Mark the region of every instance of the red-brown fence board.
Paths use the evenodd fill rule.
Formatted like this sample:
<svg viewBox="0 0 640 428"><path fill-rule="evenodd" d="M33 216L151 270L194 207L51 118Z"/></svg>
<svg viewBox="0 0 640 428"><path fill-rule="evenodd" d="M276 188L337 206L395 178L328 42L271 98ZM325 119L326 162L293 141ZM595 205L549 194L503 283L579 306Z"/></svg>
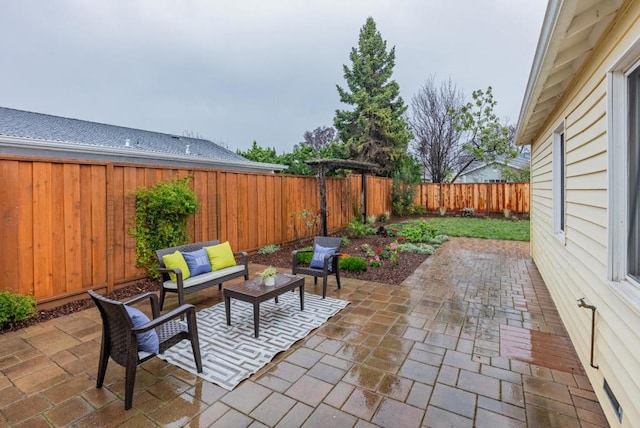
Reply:
<svg viewBox="0 0 640 428"><path fill-rule="evenodd" d="M6 177L8 181L15 176L13 183L4 183L18 190L15 198L16 204L11 204L11 208L17 224L17 243L11 240L15 238L9 233L9 237L5 237L3 228L3 238L4 243L1 247L17 248L16 259L4 259L17 266L18 270L16 277L1 280L3 288L12 288L22 294L33 294L34 273L33 204L33 162L18 162L17 175ZM17 259L17 264L11 261ZM13 287L8 286L13 283Z"/></svg>
<svg viewBox="0 0 640 428"><path fill-rule="evenodd" d="M13 177L18 177L19 173L19 162L11 161L0 163L0 217L3 243L0 246L0 260L3 260L3 267L0 271L0 283L9 284L13 281L19 281L19 265L17 262L19 258L18 246L12 244L16 242L19 238L20 233L19 226L18 208L20 201L19 196L20 188L14 185Z"/></svg>
<svg viewBox="0 0 640 428"><path fill-rule="evenodd" d="M51 202L51 177L52 163L34 162L33 179L34 186L33 201L33 210L34 250L33 254L34 262L34 295L53 296L52 275L53 275L52 256L51 250L54 246L51 237L51 213L52 209ZM57 246L60 250L64 250L64 247Z"/></svg>
<svg viewBox="0 0 640 428"><path fill-rule="evenodd" d="M80 209L81 203L80 196L79 165L73 164L62 165L64 172L64 181L62 189L64 201L64 221L61 229L66 250L63 254L64 258L65 269L60 274L65 276L64 280L65 288L61 293L66 293L70 290L82 289L82 276L80 272L80 266L82 266L82 260L80 251L81 237L81 226Z"/></svg>

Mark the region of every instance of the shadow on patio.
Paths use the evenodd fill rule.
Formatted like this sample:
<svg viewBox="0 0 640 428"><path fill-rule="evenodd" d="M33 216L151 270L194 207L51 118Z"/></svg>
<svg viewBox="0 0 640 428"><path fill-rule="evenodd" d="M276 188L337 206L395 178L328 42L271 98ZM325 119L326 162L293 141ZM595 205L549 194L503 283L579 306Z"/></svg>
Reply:
<svg viewBox="0 0 640 428"><path fill-rule="evenodd" d="M210 426L231 427L258 426L413 427L466 426L493 427L608 426L546 288L529 255L529 243L457 238L445 244L398 287L343 278L343 290L334 291L335 281L330 281L328 295L352 302L345 309L230 392L156 358L139 367L132 410L124 411L124 369L110 361L104 389L94 388L101 334L101 321L95 308L0 336L0 426ZM216 289L189 296L188 301L200 308L218 303L222 295ZM306 291L321 294L321 287L307 279ZM252 273L260 271L264 266L252 265ZM176 301L169 299L166 308L175 307Z"/></svg>

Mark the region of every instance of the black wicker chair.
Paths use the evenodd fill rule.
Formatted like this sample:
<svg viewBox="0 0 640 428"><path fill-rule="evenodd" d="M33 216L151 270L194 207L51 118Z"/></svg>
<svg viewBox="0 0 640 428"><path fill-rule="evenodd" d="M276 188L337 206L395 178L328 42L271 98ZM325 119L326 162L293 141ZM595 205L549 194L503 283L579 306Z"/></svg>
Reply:
<svg viewBox="0 0 640 428"><path fill-rule="evenodd" d="M103 326L102 342L96 387L101 388L104 380L108 362L110 357L117 363L125 367L125 410L131 409L137 365L155 356L157 354L142 351L138 351L137 335L155 329L159 339L159 354L184 339L190 340L198 373L202 372L202 367L197 328L195 312L195 306L188 304L183 305L165 314L160 316L158 297L153 293L146 293L124 303L108 299L97 294L92 290L87 291L98 308L102 318ZM151 321L144 325L138 327L134 326L125 306L145 300L150 299L153 317ZM174 320L186 314L187 323Z"/></svg>
<svg viewBox="0 0 640 428"><path fill-rule="evenodd" d="M301 253L313 253L313 250L296 250L292 252L292 273L309 275L314 277L314 284L317 284L318 277L323 277L323 286L322 297L326 298L327 283L329 275L335 275L339 290L341 288L339 268L339 262L341 254L339 251L342 243L342 239L333 237L314 237L314 250L317 245L327 248L336 248L336 252L329 255L325 255L323 268L313 268L309 266L302 266L298 265L298 260L297 255Z"/></svg>

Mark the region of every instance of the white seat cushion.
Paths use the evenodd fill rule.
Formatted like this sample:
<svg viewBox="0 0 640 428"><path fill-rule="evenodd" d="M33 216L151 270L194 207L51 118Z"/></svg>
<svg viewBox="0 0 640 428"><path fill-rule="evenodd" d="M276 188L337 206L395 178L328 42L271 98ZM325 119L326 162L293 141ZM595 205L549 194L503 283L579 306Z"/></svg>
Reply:
<svg viewBox="0 0 640 428"><path fill-rule="evenodd" d="M237 265L198 275L187 279L182 282L185 288L192 286L201 284L208 281L223 277L227 275L235 273L244 271L245 267L244 265ZM177 289L177 284L170 280L168 280L163 282L163 287L167 289Z"/></svg>

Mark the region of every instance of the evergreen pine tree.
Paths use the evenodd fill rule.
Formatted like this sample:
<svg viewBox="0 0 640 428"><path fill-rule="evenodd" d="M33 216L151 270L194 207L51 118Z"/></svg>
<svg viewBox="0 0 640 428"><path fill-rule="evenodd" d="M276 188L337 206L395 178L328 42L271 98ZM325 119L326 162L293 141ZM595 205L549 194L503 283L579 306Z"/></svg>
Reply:
<svg viewBox="0 0 640 428"><path fill-rule="evenodd" d="M348 90L336 85L342 103L355 106L353 110L336 110L334 121L340 140L346 143L353 159L379 164L382 174L390 176L406 155L409 141L413 138L403 114L407 108L399 94L399 85L395 80L391 80L395 59L395 46L387 53L386 44L377 30L374 19L369 17L360 31L358 46L351 49L350 58L353 67L344 66L344 77L347 83Z"/></svg>

